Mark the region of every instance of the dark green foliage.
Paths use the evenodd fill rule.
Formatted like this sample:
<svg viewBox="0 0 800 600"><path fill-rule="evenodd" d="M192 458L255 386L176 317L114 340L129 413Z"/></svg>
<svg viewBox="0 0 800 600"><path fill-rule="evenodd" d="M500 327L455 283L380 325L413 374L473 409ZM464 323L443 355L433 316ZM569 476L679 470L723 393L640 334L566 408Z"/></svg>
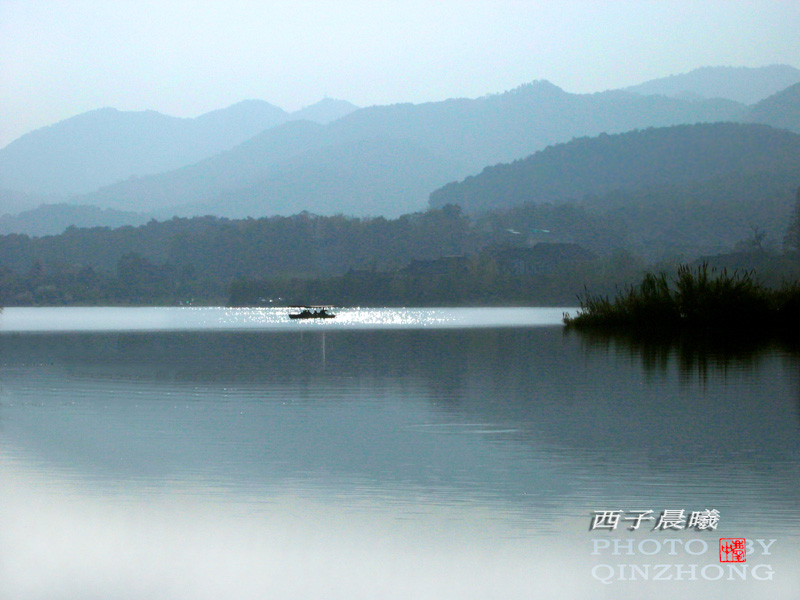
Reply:
<svg viewBox="0 0 800 600"><path fill-rule="evenodd" d="M717 270L704 263L694 268L681 264L674 279L670 284L665 274L647 273L639 285L628 287L612 301L606 296L586 294L581 298L581 312L575 317L565 316L565 323L569 328L584 329L643 331L676 331L681 329L740 330L772 329L797 324L800 313L800 284L785 284L779 289L767 288L757 282L752 272Z"/></svg>
<svg viewBox="0 0 800 600"><path fill-rule="evenodd" d="M579 328L605 324L609 327L621 327L628 326L639 327L657 323L667 328L679 320L680 315L664 274L647 273L639 286L628 286L612 301L605 295L592 295L587 292L580 298L581 313L575 317L565 317L565 324Z"/></svg>
<svg viewBox="0 0 800 600"><path fill-rule="evenodd" d="M674 301L682 324L694 327L725 327L743 320L762 321L770 312L770 299L772 294L755 282L752 273L735 271L731 276L724 270L718 272L704 264L692 269L686 265L679 267L675 288Z"/></svg>

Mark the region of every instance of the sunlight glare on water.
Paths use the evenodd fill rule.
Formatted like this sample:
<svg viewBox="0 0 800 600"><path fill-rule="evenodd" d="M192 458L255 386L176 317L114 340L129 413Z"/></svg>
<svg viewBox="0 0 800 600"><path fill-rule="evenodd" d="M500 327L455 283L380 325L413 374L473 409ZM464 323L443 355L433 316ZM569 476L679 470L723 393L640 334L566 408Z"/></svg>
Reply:
<svg viewBox="0 0 800 600"><path fill-rule="evenodd" d="M304 328L325 329L397 328L402 329L443 328L507 327L561 325L564 312L572 312L576 309L546 307L478 308L333 308L334 319L291 320L288 315L298 309L282 308L167 307L71 307L39 308L11 307L0 316L0 331L13 332L172 331L211 330L275 330L298 331Z"/></svg>

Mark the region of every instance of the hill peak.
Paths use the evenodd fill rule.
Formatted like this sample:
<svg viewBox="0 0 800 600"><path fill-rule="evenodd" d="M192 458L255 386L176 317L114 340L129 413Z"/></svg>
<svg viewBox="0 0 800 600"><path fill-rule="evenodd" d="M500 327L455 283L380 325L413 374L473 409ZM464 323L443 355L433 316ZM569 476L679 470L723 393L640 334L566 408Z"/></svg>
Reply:
<svg viewBox="0 0 800 600"><path fill-rule="evenodd" d="M559 97L569 94L558 86L547 80L542 79L533 81L519 86L505 93L513 95L534 95L538 97Z"/></svg>
<svg viewBox="0 0 800 600"><path fill-rule="evenodd" d="M292 113L290 118L300 120L301 119L313 121L321 124L325 124L343 117L360 108L345 100L343 100L326 97L321 100Z"/></svg>

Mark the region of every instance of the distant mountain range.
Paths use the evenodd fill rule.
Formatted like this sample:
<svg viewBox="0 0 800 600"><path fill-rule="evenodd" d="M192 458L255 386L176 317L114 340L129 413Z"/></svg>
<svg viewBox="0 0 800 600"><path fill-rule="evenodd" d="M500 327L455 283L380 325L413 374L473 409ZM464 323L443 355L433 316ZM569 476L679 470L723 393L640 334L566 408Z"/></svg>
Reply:
<svg viewBox="0 0 800 600"><path fill-rule="evenodd" d="M634 86L624 88L628 91L645 95L659 95L690 100L699 99L724 98L748 105L758 102L792 85L800 82L800 70L787 65L772 65L758 68L740 67L702 67L686 73L653 80Z"/></svg>
<svg viewBox="0 0 800 600"><path fill-rule="evenodd" d="M522 157L552 144L576 137L645 127L735 119L745 107L726 100L696 102L619 92L585 95L570 94L547 82L536 82L506 93L473 100L463 99L417 105L404 104L361 109L324 126L301 121L285 124L267 130L231 150L182 169L122 182L72 200L78 203L127 210L150 210L166 216L171 211L187 215L196 210L224 216L289 214L312 209L323 214L394 215L424 208L430 189L478 170L486 165ZM377 182L390 181L399 183L398 176L407 181L383 191L375 187Z"/></svg>
<svg viewBox="0 0 800 600"><path fill-rule="evenodd" d="M264 101L249 100L190 119L171 117L153 111L125 112L110 108L94 110L26 134L0 150L0 188L33 194L54 194L64 197L88 192L124 179L168 171L194 163L231 148L267 129L288 121L303 119L327 123L353 111L356 107L344 101L327 99L294 113L289 113Z"/></svg>
<svg viewBox="0 0 800 600"><path fill-rule="evenodd" d="M581 138L648 128L723 121L751 121L799 131L800 71L791 67L775 66L760 69L708 68L622 90L591 94L571 94L546 81L534 82L501 94L420 104L399 104L358 109L347 102L328 99L292 114L262 101L247 101L192 119L180 119L153 112L126 113L110 109L95 110L25 135L0 150L0 214L30 210L39 205L63 203L116 210L134 220L208 214L233 217L291 214L306 210L323 214L378 215L393 216L425 208L431 191L480 171L486 166L522 159L548 147ZM52 206L35 213L41 222L56 228L72 218L77 225L105 224L112 213L90 209L69 211ZM7 218L0 222L0 231L32 231L30 213L21 219ZM789 81L788 86L771 96L775 88ZM751 107L730 98L745 99ZM48 219L46 211L57 211Z"/></svg>

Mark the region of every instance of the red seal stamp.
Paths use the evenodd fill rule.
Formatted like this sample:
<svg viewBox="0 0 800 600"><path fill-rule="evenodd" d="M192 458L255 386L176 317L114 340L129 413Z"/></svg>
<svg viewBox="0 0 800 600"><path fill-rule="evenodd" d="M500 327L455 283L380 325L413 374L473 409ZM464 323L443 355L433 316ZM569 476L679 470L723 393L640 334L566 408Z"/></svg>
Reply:
<svg viewBox="0 0 800 600"><path fill-rule="evenodd" d="M746 562L746 540L743 538L719 538L719 561L725 563L735 563Z"/></svg>

